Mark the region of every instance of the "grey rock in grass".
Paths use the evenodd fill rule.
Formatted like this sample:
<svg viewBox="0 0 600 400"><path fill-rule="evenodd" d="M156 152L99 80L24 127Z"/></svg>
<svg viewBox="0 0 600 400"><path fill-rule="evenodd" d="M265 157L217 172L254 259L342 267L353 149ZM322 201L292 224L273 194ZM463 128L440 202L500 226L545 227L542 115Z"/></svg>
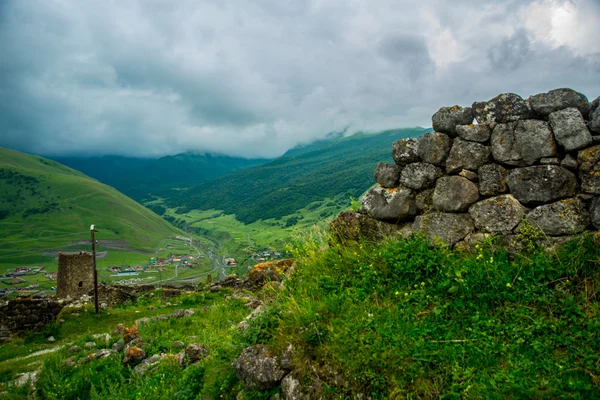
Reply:
<svg viewBox="0 0 600 400"><path fill-rule="evenodd" d="M440 166L444 166L452 145L452 141L447 134L438 132L430 132L421 136L418 146L418 154L420 159L424 162Z"/></svg>
<svg viewBox="0 0 600 400"><path fill-rule="evenodd" d="M433 164L419 162L417 163L408 164L402 171L400 178L400 184L409 188L416 190L422 190L433 186L435 182L442 174L441 169Z"/></svg>
<svg viewBox="0 0 600 400"><path fill-rule="evenodd" d="M591 131L595 133L600 134L600 96L591 103L589 117L588 126Z"/></svg>
<svg viewBox="0 0 600 400"><path fill-rule="evenodd" d="M247 390L267 390L276 387L285 375L285 371L281 367L278 357L272 352L268 346L259 344L244 349L238 358L233 361L232 366L236 372L238 379L244 383Z"/></svg>
<svg viewBox="0 0 600 400"><path fill-rule="evenodd" d="M160 355L156 354L144 360L138 365L134 368L134 373L139 376L143 376L147 374L149 370L151 371L155 368L151 368L153 367L156 368L161 359Z"/></svg>
<svg viewBox="0 0 600 400"><path fill-rule="evenodd" d="M479 168L478 172L479 178L479 190L481 195L486 196L494 196L508 192L508 185L506 181L507 170L499 164L488 164Z"/></svg>
<svg viewBox="0 0 600 400"><path fill-rule="evenodd" d="M112 349L115 352L120 352L125 348L125 344L123 339L119 339L118 341L113 344Z"/></svg>
<svg viewBox="0 0 600 400"><path fill-rule="evenodd" d="M527 214L526 220L532 225L542 230L545 234L553 236L577 234L583 232L590 223L590 215L583 201L577 198L571 198L548 204L537 207Z"/></svg>
<svg viewBox="0 0 600 400"><path fill-rule="evenodd" d="M587 127L580 111L575 108L567 108L567 109L556 111L549 115L549 122L557 142L568 151L577 150L591 145L593 142L592 136Z"/></svg>
<svg viewBox="0 0 600 400"><path fill-rule="evenodd" d="M577 161L579 165L579 177L581 181L581 188L583 192L593 194L600 194L600 144L580 151L578 153Z"/></svg>
<svg viewBox="0 0 600 400"><path fill-rule="evenodd" d="M81 347L76 345L72 345L68 350L69 355L70 354L75 353L81 351Z"/></svg>
<svg viewBox="0 0 600 400"><path fill-rule="evenodd" d="M490 147L474 142L466 141L459 138L455 139L446 162L446 172L450 174L453 173L458 172L463 169L472 170L476 170L480 167L490 162L490 157L491 151Z"/></svg>
<svg viewBox="0 0 600 400"><path fill-rule="evenodd" d="M460 176L446 176L437 180L433 196L433 205L438 210L446 212L458 212L465 211L474 203L479 199L479 191L476 184Z"/></svg>
<svg viewBox="0 0 600 400"><path fill-rule="evenodd" d="M302 391L302 386L299 380L295 378L292 374L288 374L281 382L281 390L284 400L302 400L307 398Z"/></svg>
<svg viewBox="0 0 600 400"><path fill-rule="evenodd" d="M412 218L416 213L415 197L412 190L403 186L393 189L388 189L377 186L369 191L361 200L363 211L369 215L379 220L396 222L406 220Z"/></svg>
<svg viewBox="0 0 600 400"><path fill-rule="evenodd" d="M459 137L464 140L483 143L489 141L491 136L491 130L488 125L470 124L468 125L460 125L456 127L456 132Z"/></svg>
<svg viewBox="0 0 600 400"><path fill-rule="evenodd" d="M518 225L525 214L526 208L522 206L516 198L509 194L507 195L501 195L481 201L472 205L469 209L469 213L473 219L476 227L481 231L488 233L509 233Z"/></svg>
<svg viewBox="0 0 600 400"><path fill-rule="evenodd" d="M182 352L178 359L179 364L183 368L187 367L187 366L202 360L207 356L209 352L207 348L203 344L199 343L194 343L186 345L184 352Z"/></svg>
<svg viewBox="0 0 600 400"><path fill-rule="evenodd" d="M456 136L456 125L470 125L473 121L473 110L469 107L463 107L456 105L451 107L442 107L432 116L432 126L435 131L446 133L452 136Z"/></svg>
<svg viewBox="0 0 600 400"><path fill-rule="evenodd" d="M522 168L516 168L508 173L507 180L510 191L519 202L526 205L534 205L542 203L548 203L560 199L572 197L576 195L578 190L578 184L576 176L571 172L563 167L551 165L544 166L534 166Z"/></svg>
<svg viewBox="0 0 600 400"><path fill-rule="evenodd" d="M392 155L394 160L397 165L402 166L419 161L418 149L419 139L413 138L409 138L403 139L397 141L392 144Z"/></svg>
<svg viewBox="0 0 600 400"><path fill-rule="evenodd" d="M475 102L472 106L475 118L479 125L490 125L496 123L505 123L530 118L532 113L529 103L520 96L512 93L501 94L490 100L485 102Z"/></svg>
<svg viewBox="0 0 600 400"><path fill-rule="evenodd" d="M557 146L549 126L547 122L534 120L525 120L512 123L503 124L499 124L494 127L491 138L491 146L494 159L502 163L514 166L524 166L531 165L541 158L556 156Z"/></svg>
<svg viewBox="0 0 600 400"><path fill-rule="evenodd" d="M474 230L474 223L469 214L443 213L430 213L417 216L413 224L413 231L423 233L427 239L432 242L440 241L446 245L451 246L463 239Z"/></svg>
<svg viewBox="0 0 600 400"><path fill-rule="evenodd" d="M397 187L399 183L400 175L402 171L402 168L395 164L390 164L379 162L377 165L374 175L374 179L383 187L388 188Z"/></svg>
<svg viewBox="0 0 600 400"><path fill-rule="evenodd" d="M572 107L576 108L585 116L587 116L589 111L589 104L586 96L569 88L561 88L552 90L546 93L537 94L530 97L529 101L534 112L541 116L547 116L556 111Z"/></svg>

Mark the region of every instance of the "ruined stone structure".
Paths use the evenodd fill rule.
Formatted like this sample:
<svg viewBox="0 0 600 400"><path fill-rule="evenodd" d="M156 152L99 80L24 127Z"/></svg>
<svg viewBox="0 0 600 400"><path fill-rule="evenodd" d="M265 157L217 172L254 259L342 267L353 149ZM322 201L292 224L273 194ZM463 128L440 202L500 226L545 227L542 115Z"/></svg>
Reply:
<svg viewBox="0 0 600 400"><path fill-rule="evenodd" d="M63 304L53 297L35 297L31 299L17 299L8 301L6 304L0 305L0 339L5 339L14 335L23 335L33 331L41 331L46 324L55 321L57 316L63 308Z"/></svg>
<svg viewBox="0 0 600 400"><path fill-rule="evenodd" d="M473 242L493 235L508 239L517 235L526 223L540 229L547 238L562 238L589 230L600 230L600 135L600 112L600 97L590 103L584 95L570 89L557 89L525 99L513 93L502 94L488 101L475 103L470 107L443 107L431 117L434 131L417 138L404 139L392 144L392 154L396 164L379 163L375 172L376 186L362 198L362 208L359 213L344 212L332 225L340 233L339 226L344 226L345 234L350 236L358 231L410 234L420 232L432 240L440 240L451 246Z"/></svg>
<svg viewBox="0 0 600 400"><path fill-rule="evenodd" d="M56 294L58 298L67 298L76 299L89 292L94 286L94 278L93 257L91 253L83 252L76 254L59 253L58 271L57 278L57 290Z"/></svg>

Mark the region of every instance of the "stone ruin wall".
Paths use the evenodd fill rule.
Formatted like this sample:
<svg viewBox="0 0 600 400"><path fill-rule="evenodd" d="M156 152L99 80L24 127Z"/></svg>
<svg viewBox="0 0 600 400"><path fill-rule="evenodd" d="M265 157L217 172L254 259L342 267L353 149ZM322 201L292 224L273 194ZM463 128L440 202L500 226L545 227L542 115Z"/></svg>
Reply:
<svg viewBox="0 0 600 400"><path fill-rule="evenodd" d="M9 338L14 335L23 335L33 331L39 331L43 329L45 325L55 321L57 316L63 308L62 302L53 297L35 297L30 299L17 299L11 300L0 306L0 340Z"/></svg>
<svg viewBox="0 0 600 400"><path fill-rule="evenodd" d="M76 299L87 293L94 287L94 278L93 257L91 253L82 252L78 254L73 254L59 253L57 281L57 290L56 294L57 298L63 299L67 298Z"/></svg>
<svg viewBox="0 0 600 400"><path fill-rule="evenodd" d="M399 231L405 235L420 232L430 239L436 238L451 246L472 243L493 235L500 235L503 239L517 236L525 221L544 232L547 238L559 240L569 235L600 229L600 135L600 112L600 97L590 103L584 95L570 89L557 89L525 99L513 93L502 94L488 101L473 103L472 107L443 107L431 117L434 131L415 138L399 140L392 145L393 164L378 163L374 177L378 184L363 196L361 212L350 219L348 213L339 216L347 225L349 218L356 227L377 227L385 232Z"/></svg>

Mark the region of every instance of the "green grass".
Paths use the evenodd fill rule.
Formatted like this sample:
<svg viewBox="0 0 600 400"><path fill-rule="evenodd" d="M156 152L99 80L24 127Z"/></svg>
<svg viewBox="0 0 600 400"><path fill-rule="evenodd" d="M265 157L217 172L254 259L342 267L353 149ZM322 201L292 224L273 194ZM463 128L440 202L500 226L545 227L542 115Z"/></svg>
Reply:
<svg viewBox="0 0 600 400"><path fill-rule="evenodd" d="M251 266L253 264L248 256L255 252L269 249L283 252L289 237L294 231L308 228L323 221L329 220L349 206L350 200L341 196L334 198L328 198L310 203L309 205L291 214L278 219L259 220L249 224L237 220L235 215L226 214L221 210L192 210L178 215L177 209L167 209L166 215L179 225L184 224L197 235L209 238L221 246L220 252L224 255L232 256L241 261L248 260Z"/></svg>
<svg viewBox="0 0 600 400"><path fill-rule="evenodd" d="M33 362L43 362L44 368L38 379L36 397L48 399L161 399L166 398L191 399L203 393L212 399L226 382L233 380L235 375L230 371L230 360L241 351L241 343L236 342L234 326L248 314L248 310L240 300L225 300L226 291L219 293L201 293L169 299L171 306L165 306L166 302L158 298L139 298L136 303L114 308L99 315L94 314L90 305L78 316L67 313L60 315L65 321L55 334L57 341L53 346L65 346L57 352L19 361L13 359L48 347L42 334L26 348L27 339L0 345L0 377L4 377L3 384L13 396L32 394L25 390L6 386L17 374L37 368L39 364L29 365ZM146 344L144 348L149 355L166 354L158 372L144 377L135 376L131 367L121 365L122 355L114 355L106 359L85 363L76 367L67 367L63 361L70 356L76 361L101 348L109 348L120 338L114 336L106 343L91 336L98 333L110 333L119 322L131 327L136 319L162 314L168 314L177 308L196 308L196 314L190 317L154 321L140 326L140 334ZM183 371L177 363L175 355L179 350L171 348L176 339L186 343L201 342L210 349L210 355L205 361ZM99 346L91 352L83 350L73 355L67 354L68 347L76 344L83 348L87 341L95 341ZM157 310L148 310L153 305Z"/></svg>
<svg viewBox="0 0 600 400"><path fill-rule="evenodd" d="M200 293L178 300L182 307L210 307L188 319L157 322L140 328L149 353L173 354L170 344L175 340L196 341L209 345L212 357L184 372L171 361L165 361L156 373L137 378L115 357L72 368L65 366L66 349L36 360L45 362L36 393L42 398L149 398L236 398L240 392L247 398L268 398L278 391L245 393L230 365L243 348L255 344L270 344L276 355L291 343L295 348L294 372L306 388L320 386L322 398L345 399L361 394L374 399L401 398L600 398L600 249L592 237L576 238L551 254L538 249L525 234L521 239L532 246L527 254L512 256L489 240L470 252L462 253L432 246L423 238L371 242L335 243L322 229L306 230L288 245L296 259L295 272L278 288L269 284L256 295L268 301L263 315L250 321L249 330L241 331L234 326L250 311L237 300L224 299L221 294ZM161 304L149 298L110 311L99 317L88 313L72 319L68 314L57 335L59 343L84 343L92 333L110 331L114 324L166 311L148 311L146 306ZM25 352L17 343L0 346L11 356L0 358L0 369L7 377L16 366L10 359ZM31 350L43 344L34 341Z"/></svg>
<svg viewBox="0 0 600 400"><path fill-rule="evenodd" d="M548 254L538 249L512 260L507 253L490 244L482 245L472 254L463 254L429 247L425 239L417 238L408 241L390 241L380 244L360 243L326 248L325 243L313 240L295 246L300 266L277 303L282 315L277 318L277 327L270 334L281 349L290 342L301 351L304 364L298 365L306 382L316 379L315 372L327 367L337 371L348 386L342 387L330 382L332 392L342 395L361 393L377 398L598 398L600 394L600 298L600 249L591 238L574 240L557 253Z"/></svg>
<svg viewBox="0 0 600 400"><path fill-rule="evenodd" d="M155 252L164 238L184 234L157 215L114 189L54 161L6 149L0 147L0 272L7 268L22 265L42 264L52 266L56 264L52 257L45 257L42 253L62 250L77 249L83 246L69 246L70 242L90 240L90 225L95 224L98 230L97 239L126 241L125 247L138 253L129 253L130 259L141 260L142 252ZM89 250L89 243L82 247Z"/></svg>

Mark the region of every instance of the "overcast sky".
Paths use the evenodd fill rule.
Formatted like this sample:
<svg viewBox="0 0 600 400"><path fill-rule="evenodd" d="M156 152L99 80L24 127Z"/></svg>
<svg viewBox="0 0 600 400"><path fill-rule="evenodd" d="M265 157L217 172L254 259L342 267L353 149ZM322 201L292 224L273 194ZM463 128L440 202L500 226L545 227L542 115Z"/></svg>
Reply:
<svg viewBox="0 0 600 400"><path fill-rule="evenodd" d="M458 104L467 106L509 91L526 96L559 87L570 87L587 95L590 101L600 95L600 0L421 0L96 0L0 0L0 146L42 154L111 154L153 156L190 151L219 153L249 157L273 157L300 143L307 143L334 131L376 131L390 128L431 125L431 115L441 106Z"/></svg>

